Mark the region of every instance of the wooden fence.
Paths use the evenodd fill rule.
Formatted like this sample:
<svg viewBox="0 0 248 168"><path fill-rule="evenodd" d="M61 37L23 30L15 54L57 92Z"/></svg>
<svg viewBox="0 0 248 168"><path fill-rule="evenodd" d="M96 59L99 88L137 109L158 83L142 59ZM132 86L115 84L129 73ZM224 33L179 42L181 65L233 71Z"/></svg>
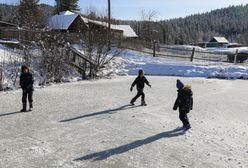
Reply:
<svg viewBox="0 0 248 168"><path fill-rule="evenodd" d="M247 60L248 54L242 54L237 51L232 53L200 50L195 47L187 48L183 48L180 46L174 46L162 44L157 43L156 41L152 42L144 42L137 39L116 39L111 42L113 47L120 47L126 49L134 50L140 52L148 54L154 57L159 57L175 59L190 61L198 60L205 61L224 62L228 62L241 63ZM62 34L65 40L71 43L77 43L83 40L81 34L77 33L46 31L26 30L22 29L18 30L10 30L0 29L0 38L12 39L16 39L23 43L28 42L37 41L42 38L43 35L54 35L57 33Z"/></svg>

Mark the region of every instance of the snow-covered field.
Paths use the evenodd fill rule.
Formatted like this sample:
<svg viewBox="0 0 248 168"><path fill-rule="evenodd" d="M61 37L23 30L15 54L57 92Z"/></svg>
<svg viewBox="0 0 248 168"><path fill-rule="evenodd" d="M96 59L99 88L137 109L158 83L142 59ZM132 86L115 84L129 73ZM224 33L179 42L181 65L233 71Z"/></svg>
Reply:
<svg viewBox="0 0 248 168"><path fill-rule="evenodd" d="M248 79L248 66L234 65L234 64L218 62L196 61L197 62L181 61L166 58L152 57L150 55L128 50L119 57L116 57L112 64L113 70L116 74L121 73L122 75L125 71L130 75L136 75L138 70L141 69L145 70L146 74L152 75L173 76L196 77L214 78L237 79Z"/></svg>
<svg viewBox="0 0 248 168"><path fill-rule="evenodd" d="M215 78L234 79L248 79L248 67L246 64L240 65L236 65L229 63L218 62L196 61L192 62L186 61L181 61L174 59L163 58L155 57L155 58L147 54L143 54L139 52L129 50L125 50L108 65L98 74L101 76L119 76L136 75L138 69L145 69L146 74L160 76L170 76L193 77ZM4 47L0 45L0 66L4 65L3 66L5 78L4 79L4 88L8 88L13 89L18 88L18 83L20 71L20 67L23 61L23 55L19 54L11 49ZM31 52L33 56L33 60L31 69L34 74L35 80L35 86L38 87L39 83L43 83L43 79L39 72L41 72L39 68L38 61L40 54L40 52L36 49ZM81 80L81 75L73 69L71 69L68 74L64 76L62 80L65 82L69 82ZM83 52L81 49L79 52Z"/></svg>
<svg viewBox="0 0 248 168"><path fill-rule="evenodd" d="M144 107L137 106L131 107L127 105L136 92L130 93L129 89L134 77L118 77L111 80L86 81L67 84L55 85L45 88L36 90L34 94L35 106L34 111L30 113L22 113L18 112L21 107L21 91L0 92L0 167L36 168L58 167L73 168L77 167L84 168L96 168L100 167L113 168L178 168L182 167L195 168L248 168L248 123L247 116L248 102L248 94L247 80L225 80L198 78L179 78L185 83L192 84L194 95L194 109L189 114L192 127L191 131L185 132L174 130L181 125L176 111L171 111L176 95L175 85L176 77L154 76L147 76L153 87L145 89L148 106Z"/></svg>

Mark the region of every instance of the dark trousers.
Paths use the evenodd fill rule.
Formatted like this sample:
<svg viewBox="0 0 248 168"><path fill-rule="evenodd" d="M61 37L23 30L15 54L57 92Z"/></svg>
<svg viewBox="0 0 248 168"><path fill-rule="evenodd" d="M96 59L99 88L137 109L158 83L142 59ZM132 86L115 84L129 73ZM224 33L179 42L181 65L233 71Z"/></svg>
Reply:
<svg viewBox="0 0 248 168"><path fill-rule="evenodd" d="M179 118L182 122L184 127L185 126L186 126L190 124L188 118L188 117L186 112L180 112L179 114Z"/></svg>
<svg viewBox="0 0 248 168"><path fill-rule="evenodd" d="M144 102L145 102L145 95L143 91L143 89L137 89L138 93L137 91L137 95L130 101L133 103L141 96L141 101Z"/></svg>
<svg viewBox="0 0 248 168"><path fill-rule="evenodd" d="M30 108L33 108L33 91L23 90L22 98L23 108L26 109L27 101L27 97L28 99Z"/></svg>

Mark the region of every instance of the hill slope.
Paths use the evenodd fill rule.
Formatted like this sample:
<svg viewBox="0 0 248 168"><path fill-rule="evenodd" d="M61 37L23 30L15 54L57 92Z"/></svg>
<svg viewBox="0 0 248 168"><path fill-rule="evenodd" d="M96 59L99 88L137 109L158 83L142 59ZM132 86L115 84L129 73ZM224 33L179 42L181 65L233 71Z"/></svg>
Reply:
<svg viewBox="0 0 248 168"><path fill-rule="evenodd" d="M169 44L184 44L195 43L203 41L207 41L213 36L223 36L233 42L240 42L248 45L248 3L247 5L233 6L226 8L211 11L206 13L193 15L183 18L159 21L160 22L151 22L148 27L147 22L137 21L119 21L122 23L131 24L141 38L147 38L147 34L151 34L150 40L159 38L160 41ZM157 30L159 31L158 35L151 30ZM150 32L146 29L150 28Z"/></svg>

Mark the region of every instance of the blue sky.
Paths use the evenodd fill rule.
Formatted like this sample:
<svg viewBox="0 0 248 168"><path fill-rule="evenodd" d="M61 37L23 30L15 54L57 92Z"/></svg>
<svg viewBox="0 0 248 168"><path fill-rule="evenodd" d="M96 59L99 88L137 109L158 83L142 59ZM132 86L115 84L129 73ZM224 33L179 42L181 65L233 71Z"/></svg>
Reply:
<svg viewBox="0 0 248 168"><path fill-rule="evenodd" d="M112 17L120 19L134 19L139 20L141 17L141 10L150 11L156 11L157 15L156 19L167 19L180 17L184 17L188 15L206 12L216 9L226 7L233 5L248 4L248 0L112 0ZM79 0L79 4L83 12L90 6L96 7L100 12L106 11L107 7L107 0ZM56 4L54 0L40 0L41 3L46 3L52 5ZM0 3L17 3L19 0L0 0Z"/></svg>

